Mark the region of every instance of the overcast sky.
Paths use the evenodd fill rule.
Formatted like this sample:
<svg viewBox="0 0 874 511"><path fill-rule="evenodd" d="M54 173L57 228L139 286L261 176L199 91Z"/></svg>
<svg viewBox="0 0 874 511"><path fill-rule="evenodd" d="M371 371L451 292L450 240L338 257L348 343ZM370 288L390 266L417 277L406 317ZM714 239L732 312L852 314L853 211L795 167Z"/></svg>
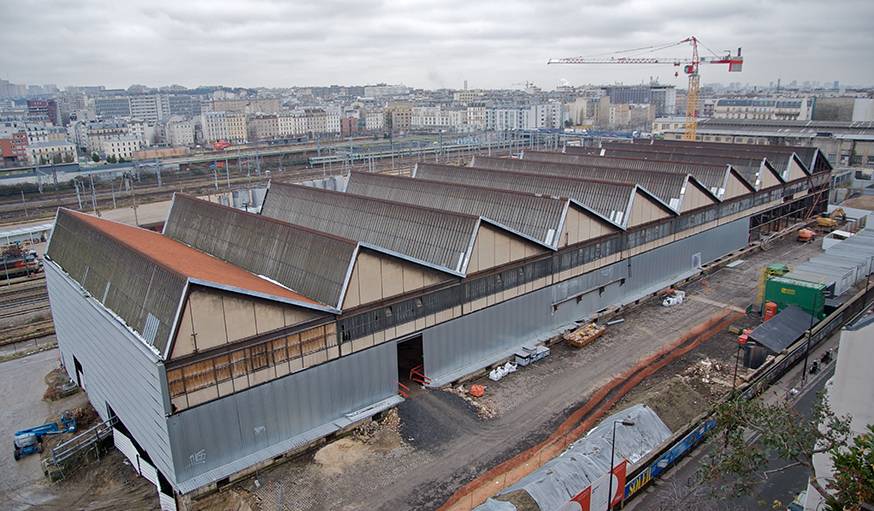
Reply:
<svg viewBox="0 0 874 511"><path fill-rule="evenodd" d="M684 77L675 78L671 66L545 66L549 57L590 55L675 41L693 34L716 52L741 46L746 59L743 72L728 74L722 65L702 68L703 83L739 81L762 84L781 78L787 84L790 80L874 84L874 0L696 0L523 0L296 0L206 0L3 0L0 12L3 21L0 33L0 77L17 83L98 84L122 88L134 83L156 86L174 83L185 85L270 86L393 83L429 88L461 88L466 78L472 88L508 88L525 80L550 89L564 79L572 84L621 82L636 83L658 76L664 83L684 85ZM681 46L656 56L686 56L690 50Z"/></svg>

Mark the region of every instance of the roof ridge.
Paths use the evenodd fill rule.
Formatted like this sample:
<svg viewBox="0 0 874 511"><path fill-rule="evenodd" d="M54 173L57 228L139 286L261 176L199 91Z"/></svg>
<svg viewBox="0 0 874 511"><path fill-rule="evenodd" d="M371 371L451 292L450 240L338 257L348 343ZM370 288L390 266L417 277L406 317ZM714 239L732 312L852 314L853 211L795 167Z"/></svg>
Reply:
<svg viewBox="0 0 874 511"><path fill-rule="evenodd" d="M699 167L720 168L720 169L724 168L724 164L697 163L693 162L665 160L649 158L637 158L630 156L611 156L608 151L604 156L598 156L582 154L566 153L556 153L571 156L579 156L606 159L618 159L632 161L643 161L668 164L668 165L681 163ZM643 151L632 151L638 154L647 154ZM649 154L666 154L657 152ZM539 153L543 153L543 151L538 151Z"/></svg>
<svg viewBox="0 0 874 511"><path fill-rule="evenodd" d="M525 196L536 199L540 199L562 201L568 201L568 197L561 197L545 194L539 194L514 190L507 190L475 185L463 185L455 183L450 183L437 180L395 175L357 171L353 171L349 174L367 175L369 177L373 176L379 179L398 180L407 180L464 189L475 189L490 193L498 193Z"/></svg>
<svg viewBox="0 0 874 511"><path fill-rule="evenodd" d="M284 285L217 257L207 252L192 247L173 238L154 231L137 226L133 226L117 221L97 217L65 208L59 208L59 213L63 212L71 218L80 223L98 231L103 235L154 264L188 281L195 281L204 282L236 289L245 292L265 294L281 299L281 295L265 291L259 291L255 289L248 289L226 282L188 273L162 261L126 240L121 238L110 232L100 224L110 224L125 230L153 238L160 238L165 241L194 252L213 261L223 267L229 267L253 278L293 294L300 298L292 298L303 306L320 305L325 305L316 300Z"/></svg>
<svg viewBox="0 0 874 511"><path fill-rule="evenodd" d="M213 202L180 192L174 192L174 198L179 197L212 207L218 209L222 209L233 212L240 215L255 217L261 220L287 226L296 229L326 238L332 238L338 241L353 245L358 245L357 241L353 240L300 225L263 215L246 211L242 211L236 208Z"/></svg>
<svg viewBox="0 0 874 511"><path fill-rule="evenodd" d="M275 183L284 187L300 189L305 189L309 191L324 195L330 195L336 197L352 197L360 200L383 203L402 207L428 211L439 214L466 218L471 219L478 219L482 216L468 214L428 207L425 206L394 201L357 194L329 190L290 183Z"/></svg>
<svg viewBox="0 0 874 511"><path fill-rule="evenodd" d="M638 169L607 166L592 167L592 168L612 170L619 170L627 172L642 173L648 173L669 176L680 176L689 175L689 173L673 172L665 170L660 170ZM531 160L525 160L524 158L517 161L527 161L533 164L555 165L564 167L577 168L589 168L584 164L577 164L573 163ZM512 160L507 158L506 158L484 157L490 160Z"/></svg>
<svg viewBox="0 0 874 511"><path fill-rule="evenodd" d="M111 223L122 227L123 228L140 230L150 236L154 235L163 237L163 235L154 231L137 226L133 226L117 221L94 216L67 208L63 207L58 207L58 214L64 214L78 222L98 231L115 242L133 251L157 265L183 278L188 278L188 276L176 269L158 260L152 256L141 251L126 241L114 236L95 224L106 223ZM166 237L170 241L177 244L188 247L189 246L172 238Z"/></svg>
<svg viewBox="0 0 874 511"><path fill-rule="evenodd" d="M517 174L531 177L557 179L578 182L593 182L599 184L613 185L620 187L631 187L635 185L626 183L617 183L605 180L585 179L562 176L546 176L542 174L538 174L525 172L509 172L511 174ZM458 168L472 170L482 172L489 172L507 174L508 172L503 171L479 167L456 166L450 165L427 163L424 164L444 168Z"/></svg>

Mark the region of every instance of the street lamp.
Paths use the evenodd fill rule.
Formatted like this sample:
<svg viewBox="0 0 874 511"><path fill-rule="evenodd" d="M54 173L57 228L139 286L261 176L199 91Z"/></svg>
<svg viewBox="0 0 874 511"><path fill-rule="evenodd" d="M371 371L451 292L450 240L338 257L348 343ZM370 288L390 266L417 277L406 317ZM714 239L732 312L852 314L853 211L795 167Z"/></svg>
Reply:
<svg viewBox="0 0 874 511"><path fill-rule="evenodd" d="M615 448L616 426L618 424L629 427L635 425L635 421L627 420L621 420L613 421L611 448L610 463L608 471L609 476L608 479L608 492L607 511L612 511L613 508L612 503L613 499L612 490L613 468Z"/></svg>

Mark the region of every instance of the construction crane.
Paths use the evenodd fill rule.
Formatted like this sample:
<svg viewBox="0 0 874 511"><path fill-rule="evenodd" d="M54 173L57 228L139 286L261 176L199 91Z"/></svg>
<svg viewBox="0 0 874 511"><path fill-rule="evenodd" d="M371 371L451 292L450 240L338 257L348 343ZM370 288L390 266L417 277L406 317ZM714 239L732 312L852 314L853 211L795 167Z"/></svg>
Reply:
<svg viewBox="0 0 874 511"><path fill-rule="evenodd" d="M668 64L677 67L683 66L683 71L688 77L687 101L683 140L696 140L697 120L698 113L697 109L700 87L699 64L728 64L730 72L742 72L743 58L739 47L736 55L732 55L730 50L726 50L722 56L708 49L714 55L700 57L698 49L700 42L695 36L691 36L681 41L660 45L618 51L610 54L588 57L577 57L550 59L546 64ZM692 53L691 58L648 57L639 55L687 44L691 45ZM680 75L675 70L675 76Z"/></svg>

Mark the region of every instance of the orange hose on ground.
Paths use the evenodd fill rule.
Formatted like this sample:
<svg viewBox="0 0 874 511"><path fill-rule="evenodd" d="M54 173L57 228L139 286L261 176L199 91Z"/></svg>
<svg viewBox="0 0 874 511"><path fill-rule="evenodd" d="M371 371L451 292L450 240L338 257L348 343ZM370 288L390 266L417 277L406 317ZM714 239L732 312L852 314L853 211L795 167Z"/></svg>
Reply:
<svg viewBox="0 0 874 511"><path fill-rule="evenodd" d="M469 511L503 489L514 484L565 450L570 444L596 425L611 407L642 381L662 368L696 348L739 318L743 314L726 309L692 328L675 341L653 354L641 360L637 364L595 391L587 401L573 412L543 441L494 467L459 489L440 507L438 511ZM603 400L615 389L619 389L608 400ZM694 338L688 345L683 345Z"/></svg>

